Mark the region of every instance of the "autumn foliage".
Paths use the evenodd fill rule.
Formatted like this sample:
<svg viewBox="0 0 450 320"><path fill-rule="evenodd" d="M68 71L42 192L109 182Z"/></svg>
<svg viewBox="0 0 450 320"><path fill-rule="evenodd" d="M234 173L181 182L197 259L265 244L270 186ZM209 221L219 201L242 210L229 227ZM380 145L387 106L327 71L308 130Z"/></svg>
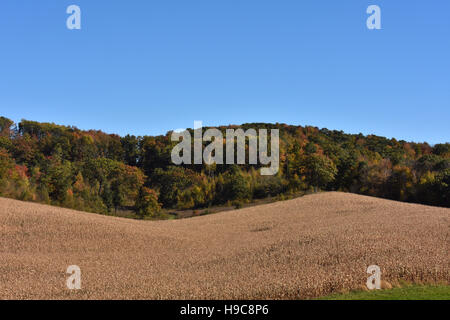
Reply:
<svg viewBox="0 0 450 320"><path fill-rule="evenodd" d="M176 166L171 163L171 151L175 144L170 140L170 132L162 136L124 137L92 130L84 131L71 127L23 120L16 125L9 119L0 116L0 196L38 202L99 213L113 213L120 209L134 210L139 216L157 215L161 208L191 209L236 202L243 203L259 198L285 196L310 190L331 190L351 192L403 201L450 207L450 143L433 145L401 141L371 135L351 134L312 127L257 123L241 125L241 129L280 129L280 170L276 176L261 176L259 172L260 165L190 165ZM228 127L218 127L223 133Z"/></svg>

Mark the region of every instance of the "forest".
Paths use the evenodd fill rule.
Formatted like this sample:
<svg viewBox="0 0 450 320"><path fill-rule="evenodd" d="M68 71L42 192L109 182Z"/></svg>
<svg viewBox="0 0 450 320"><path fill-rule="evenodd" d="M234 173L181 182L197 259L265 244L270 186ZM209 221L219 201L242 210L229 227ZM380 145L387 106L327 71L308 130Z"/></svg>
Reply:
<svg viewBox="0 0 450 320"><path fill-rule="evenodd" d="M275 176L261 176L259 172L260 165L174 165L171 161L171 150L178 143L170 141L170 131L166 135L154 136L121 136L94 130L84 131L72 126L67 126L23 120L16 124L8 118L0 117L0 196L104 214L113 214L119 210L133 210L138 217L157 217L162 209L196 209L228 204L238 207L242 204L269 197L287 198L299 192L340 191L437 206L450 207L450 142L433 145L385 138L376 135L348 134L340 131L282 124L252 123L239 126L224 126L216 128L224 132L227 128L279 129L280 139L280 169Z"/></svg>

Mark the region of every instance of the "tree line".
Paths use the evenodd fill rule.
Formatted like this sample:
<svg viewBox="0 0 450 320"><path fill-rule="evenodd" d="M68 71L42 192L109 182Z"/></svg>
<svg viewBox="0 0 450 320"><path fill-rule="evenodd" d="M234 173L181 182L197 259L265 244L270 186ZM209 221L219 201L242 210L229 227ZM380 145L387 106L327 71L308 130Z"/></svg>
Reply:
<svg viewBox="0 0 450 320"><path fill-rule="evenodd" d="M288 197L293 194L310 190L332 190L350 192L402 201L450 207L450 143L431 145L427 143L399 141L373 135L351 134L308 126L304 127L281 124L251 123L238 127L244 129L280 129L280 169L276 176L261 176L258 170L261 165L190 165L174 166L171 161L171 152L176 143L171 141L169 133L159 136L120 136L93 130L83 131L74 127L24 120L17 124L4 117L0 117L0 196L66 207L86 211L111 214L120 209L133 209L139 217L157 216L162 208L187 209L203 208L227 203L238 206L245 202L268 197ZM224 126L217 129L224 131L237 126Z"/></svg>

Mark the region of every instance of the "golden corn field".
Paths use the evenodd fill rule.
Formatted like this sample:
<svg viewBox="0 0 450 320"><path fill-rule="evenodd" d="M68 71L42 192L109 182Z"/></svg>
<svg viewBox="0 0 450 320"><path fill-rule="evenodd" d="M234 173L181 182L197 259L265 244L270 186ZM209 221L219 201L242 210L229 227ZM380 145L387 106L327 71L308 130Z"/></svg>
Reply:
<svg viewBox="0 0 450 320"><path fill-rule="evenodd" d="M381 279L393 285L402 280L420 283L450 283L449 249L449 227L450 209L403 203L351 194L332 192L311 195L291 200L183 220L149 221L130 220L93 214L0 198L0 299L295 299L312 298L336 292L363 288L369 275L365 271L369 265L379 265L382 272ZM81 268L82 290L69 290L66 286L66 270L72 264Z"/></svg>

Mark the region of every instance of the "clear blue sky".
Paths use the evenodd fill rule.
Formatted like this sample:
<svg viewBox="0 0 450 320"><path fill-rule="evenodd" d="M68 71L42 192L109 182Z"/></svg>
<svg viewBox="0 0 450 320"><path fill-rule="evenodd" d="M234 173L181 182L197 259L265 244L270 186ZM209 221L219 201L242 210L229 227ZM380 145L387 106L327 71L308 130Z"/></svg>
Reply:
<svg viewBox="0 0 450 320"><path fill-rule="evenodd" d="M275 122L323 127L354 133L375 134L401 139L434 143L450 141L450 0L347 0L343 1L327 0L158 0L109 0L1 0L0 5L0 114L19 122L21 118L76 126L82 129L100 129L110 133L144 135L162 134L171 129L193 127L193 120L202 120L206 126L262 122ZM82 12L82 30L69 31L66 27L66 7L72 4L80 5ZM367 30L366 25L366 8L371 4L380 5L382 12L382 30Z"/></svg>

